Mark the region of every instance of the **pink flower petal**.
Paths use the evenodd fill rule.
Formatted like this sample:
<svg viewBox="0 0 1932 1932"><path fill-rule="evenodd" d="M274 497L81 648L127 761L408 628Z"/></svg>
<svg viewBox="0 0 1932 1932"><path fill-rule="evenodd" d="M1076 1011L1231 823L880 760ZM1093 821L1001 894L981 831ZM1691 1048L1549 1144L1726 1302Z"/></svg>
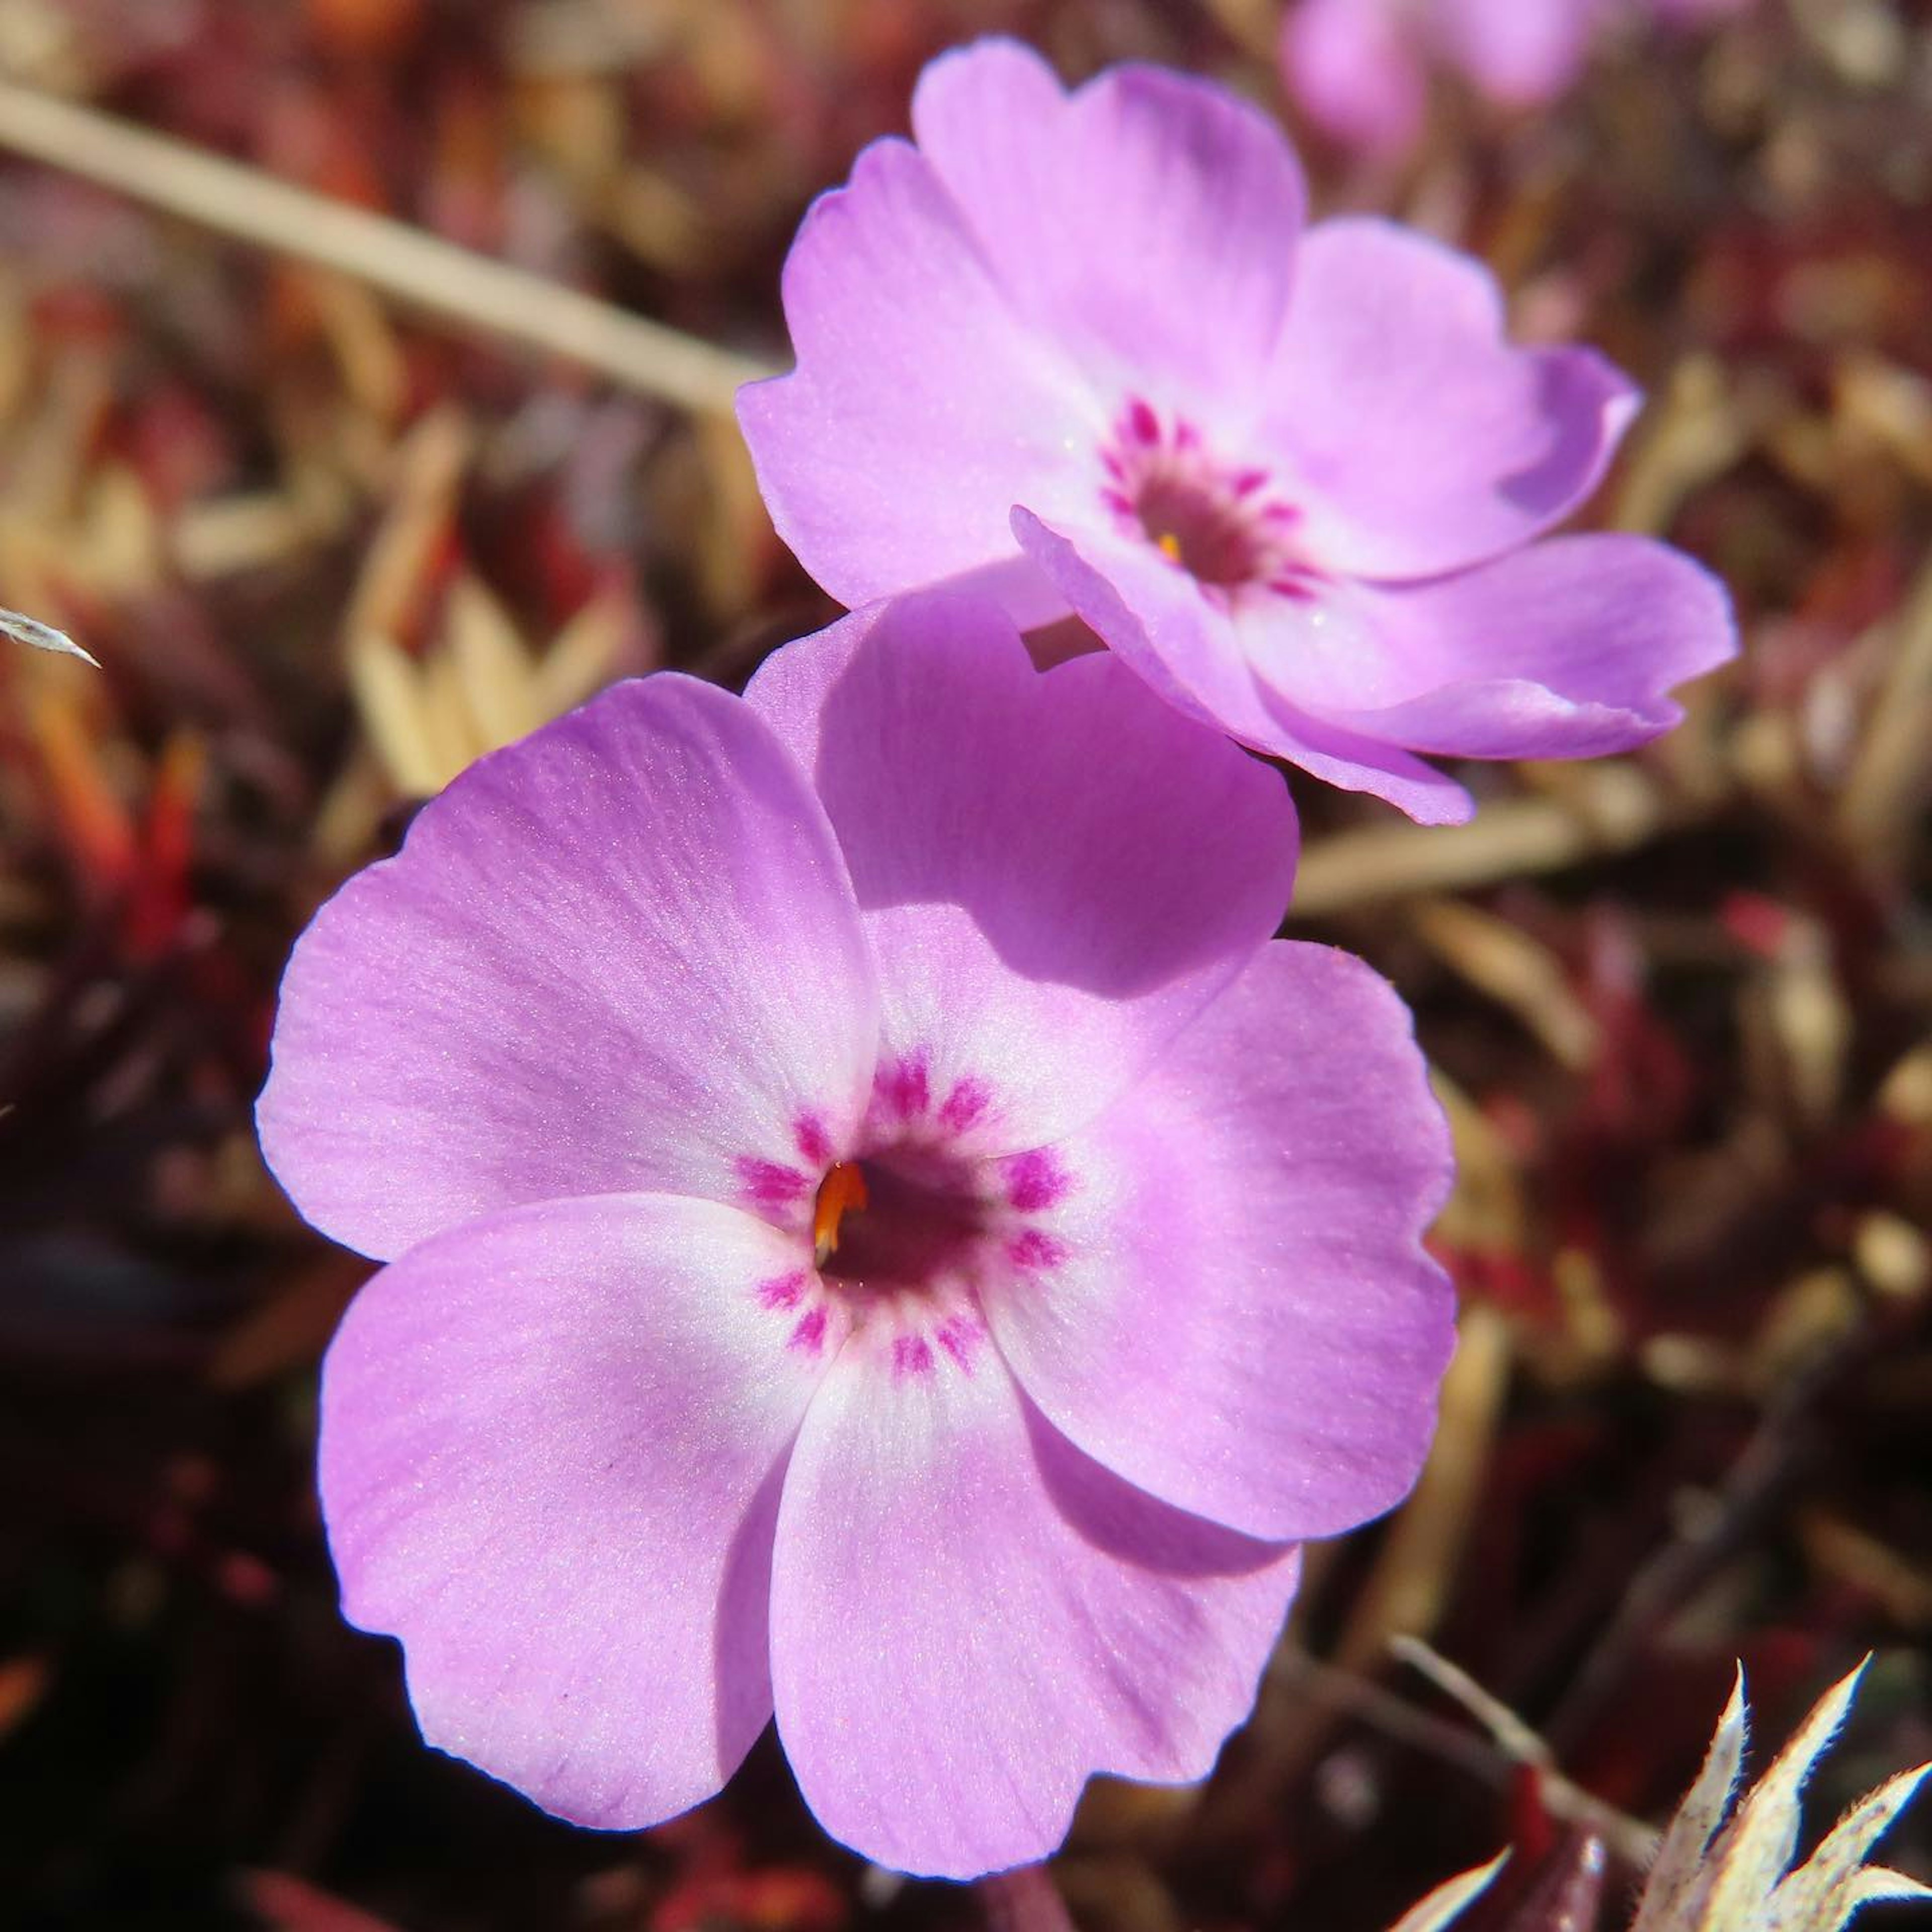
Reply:
<svg viewBox="0 0 1932 1932"><path fill-rule="evenodd" d="M1306 196L1299 165L1275 124L1232 94L1195 77L1144 65L1112 68L1066 97L1039 56L1013 42L994 39L941 56L921 76L913 116L920 146L944 181L1022 314L1094 377L1226 405L1256 394L1281 328ZM1041 500L1024 488L1006 500Z"/></svg>
<svg viewBox="0 0 1932 1932"><path fill-rule="evenodd" d="M1431 575L1476 562L1524 543L1564 515L1594 489L1639 400L1628 380L1593 350L1514 348L1506 340L1502 296L1489 272L1472 259L1384 220L1352 218L1322 223L1308 232L1298 261L1297 290L1274 370L1269 434L1297 470L1306 493L1306 549L1321 567L1360 577L1401 579Z"/></svg>
<svg viewBox="0 0 1932 1932"><path fill-rule="evenodd" d="M1483 94L1502 105L1526 106L1554 100L1574 84L1588 58L1592 38L1608 11L1601 0L1434 0L1435 40L1444 58L1468 76Z"/></svg>
<svg viewBox="0 0 1932 1932"><path fill-rule="evenodd" d="M1097 442L1102 418L1081 373L1024 326L931 164L902 141L882 141L860 154L848 187L820 197L806 217L784 267L782 298L798 362L794 374L747 386L739 395L739 416L775 526L817 581L848 605L973 573L1029 625L1061 614L1014 554L1006 511L1021 496L1057 502L1088 487L1066 451Z"/></svg>
<svg viewBox="0 0 1932 1932"><path fill-rule="evenodd" d="M1150 548L1080 528L1056 528L1022 508L1014 512L1015 533L1084 620L1159 694L1188 716L1211 724L1254 748L1294 763L1333 784L1382 796L1423 824L1461 823L1472 814L1473 802L1462 787L1395 746L1300 712L1256 675L1242 631L1227 613L1215 609L1195 583Z"/></svg>
<svg viewBox="0 0 1932 1932"><path fill-rule="evenodd" d="M1397 155L1411 147L1420 132L1426 104L1426 80L1419 56L1417 29L1395 0L1301 0L1288 12L1283 22L1281 56L1284 77L1295 100L1324 133L1354 148L1376 154Z"/></svg>
<svg viewBox="0 0 1932 1932"><path fill-rule="evenodd" d="M870 1329L857 1333L828 1374L800 1434L785 1480L772 1566L772 1658L780 1735L806 1797L827 1830L869 1858L914 1874L963 1877L1042 1858L1059 1845L1085 1779L1097 1770L1164 1783L1204 1775L1227 1732L1246 1716L1298 1578L1297 1550L1250 1540L1160 1504L1111 1476L1058 1436L1022 1398L996 1354L980 1354L968 1369L943 1351L905 1366Z"/></svg>
<svg viewBox="0 0 1932 1932"><path fill-rule="evenodd" d="M991 1095L975 1138L980 1148L1032 1147L1090 1118L1229 980L1277 926L1292 882L1296 843L1293 809L1277 777L1162 703L1123 667L1096 653L1038 673L1012 628L991 607L942 592L862 612L780 652L761 670L747 695L814 780L843 847L881 977L886 1051L916 1060L920 1104L936 1107L959 1082L983 1082Z"/></svg>
<svg viewBox="0 0 1932 1932"><path fill-rule="evenodd" d="M1447 1192L1453 1166L1448 1131L1400 998L1358 959L1326 947L1276 941L1169 1050L1148 1078L1093 1126L1054 1150L1074 1180L1064 1204L1040 1218L1054 1258L1039 1275L995 1283L985 1304L995 1340L1022 1384L1057 1428L1113 1472L1176 1505L1254 1535L1297 1539L1334 1534L1382 1513L1408 1491L1433 1433L1436 1389L1454 1346L1453 1291L1419 1240Z"/></svg>
<svg viewBox="0 0 1932 1932"><path fill-rule="evenodd" d="M654 1188L730 1201L798 1158L794 1124L809 1114L836 1136L860 1118L872 1082L878 1008L872 967L838 848L808 782L741 699L668 674L618 687L564 720L475 765L419 813L400 854L353 878L316 916L287 969L258 1125L267 1159L304 1215L334 1238L376 1257L393 1256L436 1230L518 1202Z"/></svg>
<svg viewBox="0 0 1932 1932"><path fill-rule="evenodd" d="M1428 584L1364 592L1363 604L1391 653L1414 674L1418 694L1376 709L1324 710L1324 716L1340 726L1426 752L1484 758L1582 757L1627 750L1669 730L1683 715L1666 692L1735 656L1737 634L1727 596L1719 580L1679 551L1642 537L1602 534L1549 540L1467 573Z"/></svg>
<svg viewBox="0 0 1932 1932"><path fill-rule="evenodd" d="M764 1290L797 1265L796 1245L748 1216L712 1204L644 1195L523 1208L431 1239L380 1274L353 1304L325 1362L319 1476L330 1542L351 1622L402 1639L411 1700L426 1740L512 1784L556 1815L599 1828L635 1828L679 1813L721 1787L770 1714L767 1635L770 1562L779 1469L832 1348L793 1346L796 1313Z"/></svg>

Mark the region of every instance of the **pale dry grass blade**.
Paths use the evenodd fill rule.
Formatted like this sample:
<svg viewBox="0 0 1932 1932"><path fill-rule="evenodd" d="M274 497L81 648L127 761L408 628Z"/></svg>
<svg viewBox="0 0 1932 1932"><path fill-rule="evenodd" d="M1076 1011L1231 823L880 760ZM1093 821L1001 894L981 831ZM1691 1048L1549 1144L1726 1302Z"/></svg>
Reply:
<svg viewBox="0 0 1932 1932"><path fill-rule="evenodd" d="M1851 1707L1869 1657L1824 1694L1769 1769L1750 1790L1713 1847L1709 1881L1701 1900L1702 1923L1718 1926L1757 1923L1790 1863L1798 1838L1802 1790L1812 1770L1836 1736Z"/></svg>
<svg viewBox="0 0 1932 1932"><path fill-rule="evenodd" d="M1485 1864L1451 1879L1429 1893L1390 1929L1390 1932L1444 1932L1490 1886L1509 1858L1507 1849Z"/></svg>
<svg viewBox="0 0 1932 1932"><path fill-rule="evenodd" d="M1804 1865L1783 1880L1772 1897L1766 1932L1837 1932L1862 1902L1858 1887L1867 1857L1918 1791L1932 1764L1900 1774L1868 1796L1841 1820Z"/></svg>
<svg viewBox="0 0 1932 1932"><path fill-rule="evenodd" d="M728 416L738 387L773 372L764 365L389 219L316 194L88 107L0 80L0 146L221 233L363 282L395 300L469 333L487 334L590 368L626 387L697 412Z"/></svg>
<svg viewBox="0 0 1932 1932"><path fill-rule="evenodd" d="M64 632L19 612L0 608L0 632L18 641L44 652L76 657L98 669L101 668L98 660Z"/></svg>
<svg viewBox="0 0 1932 1932"><path fill-rule="evenodd" d="M1662 1932L1696 1887L1708 1847L1720 1828L1736 1792L1748 1736L1748 1716L1742 1667L1736 1672L1732 1690L1696 1780L1670 1826L1648 1876L1630 1932Z"/></svg>

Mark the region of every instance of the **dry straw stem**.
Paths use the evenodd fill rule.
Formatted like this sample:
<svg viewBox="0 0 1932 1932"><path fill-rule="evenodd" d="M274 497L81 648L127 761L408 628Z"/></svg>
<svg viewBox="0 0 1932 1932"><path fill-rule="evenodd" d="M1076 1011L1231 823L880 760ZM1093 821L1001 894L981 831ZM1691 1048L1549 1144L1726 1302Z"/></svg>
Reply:
<svg viewBox="0 0 1932 1932"><path fill-rule="evenodd" d="M1298 873L1292 914L1297 920L1322 917L1420 892L1449 892L1562 868L1588 857L1630 850L1656 838L1688 814L1687 807L1670 801L1652 778L1628 762L1607 761L1574 775L1562 795L1525 796L1495 801L1466 824L1450 827L1381 824L1332 836L1304 850Z"/></svg>
<svg viewBox="0 0 1932 1932"><path fill-rule="evenodd" d="M358 280L411 308L457 326L576 362L626 387L699 412L728 414L739 386L772 373L763 365L383 217L358 209L91 109L0 80L0 146L220 233Z"/></svg>

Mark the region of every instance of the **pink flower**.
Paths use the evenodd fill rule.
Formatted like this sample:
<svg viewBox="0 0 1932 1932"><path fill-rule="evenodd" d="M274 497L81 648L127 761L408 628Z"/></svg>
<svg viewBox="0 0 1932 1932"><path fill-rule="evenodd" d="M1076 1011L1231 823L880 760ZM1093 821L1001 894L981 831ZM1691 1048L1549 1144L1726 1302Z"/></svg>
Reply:
<svg viewBox="0 0 1932 1932"><path fill-rule="evenodd" d="M1370 154L1399 154L1413 145L1424 124L1429 65L1438 63L1460 74L1484 98L1500 106L1521 108L1548 104L1566 92L1582 73L1597 36L1618 14L1646 11L1669 26L1696 26L1744 10L1753 0L1298 0L1284 18L1282 44L1282 74L1291 94L1324 133Z"/></svg>
<svg viewBox="0 0 1932 1932"><path fill-rule="evenodd" d="M260 1126L266 1153L303 1214L339 1240L388 1262L347 1314L322 1378L320 1487L349 1618L400 1638L424 1735L580 1823L641 1827L716 1792L772 1714L807 1800L833 1834L896 1868L958 1876L1036 1858L1056 1844L1089 1773L1192 1780L1246 1712L1296 1581L1300 1540L1338 1532L1391 1506L1418 1473L1452 1334L1450 1290L1418 1244L1448 1176L1447 1137L1397 998L1359 962L1320 946L1271 940L1293 868L1293 818L1276 778L1153 698L1105 655L1038 674L996 611L946 596L857 615L778 655L743 700L674 674L628 684L469 770L418 817L402 854L350 880L301 940L286 976Z"/></svg>
<svg viewBox="0 0 1932 1932"><path fill-rule="evenodd" d="M1276 128L1208 84L1150 68L1115 69L1069 96L1029 50L995 40L943 57L926 70L913 104L919 146L881 140L808 215L786 266L783 290L798 369L742 392L740 416L776 525L817 579L848 604L962 578L998 595L1023 626L1076 613L1173 704L1255 747L1436 823L1468 816L1468 794L1416 754L1498 758L1581 756L1628 748L1665 731L1682 715L1666 692L1732 654L1735 636L1721 588L1685 556L1645 538L1592 535L1532 544L1593 489L1637 402L1629 382L1592 351L1511 347L1496 284L1476 262L1386 222L1336 219L1303 232L1301 175Z"/></svg>

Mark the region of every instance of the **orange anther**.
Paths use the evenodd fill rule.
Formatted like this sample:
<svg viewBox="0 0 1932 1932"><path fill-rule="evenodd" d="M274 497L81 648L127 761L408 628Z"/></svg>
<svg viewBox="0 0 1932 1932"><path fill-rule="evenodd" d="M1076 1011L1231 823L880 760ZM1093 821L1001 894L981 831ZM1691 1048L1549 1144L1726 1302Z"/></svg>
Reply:
<svg viewBox="0 0 1932 1932"><path fill-rule="evenodd" d="M837 1162L828 1170L818 1190L814 1213L815 1264L822 1268L838 1248L842 1220L848 1211L862 1210L868 1205L868 1192L863 1172L856 1162Z"/></svg>

